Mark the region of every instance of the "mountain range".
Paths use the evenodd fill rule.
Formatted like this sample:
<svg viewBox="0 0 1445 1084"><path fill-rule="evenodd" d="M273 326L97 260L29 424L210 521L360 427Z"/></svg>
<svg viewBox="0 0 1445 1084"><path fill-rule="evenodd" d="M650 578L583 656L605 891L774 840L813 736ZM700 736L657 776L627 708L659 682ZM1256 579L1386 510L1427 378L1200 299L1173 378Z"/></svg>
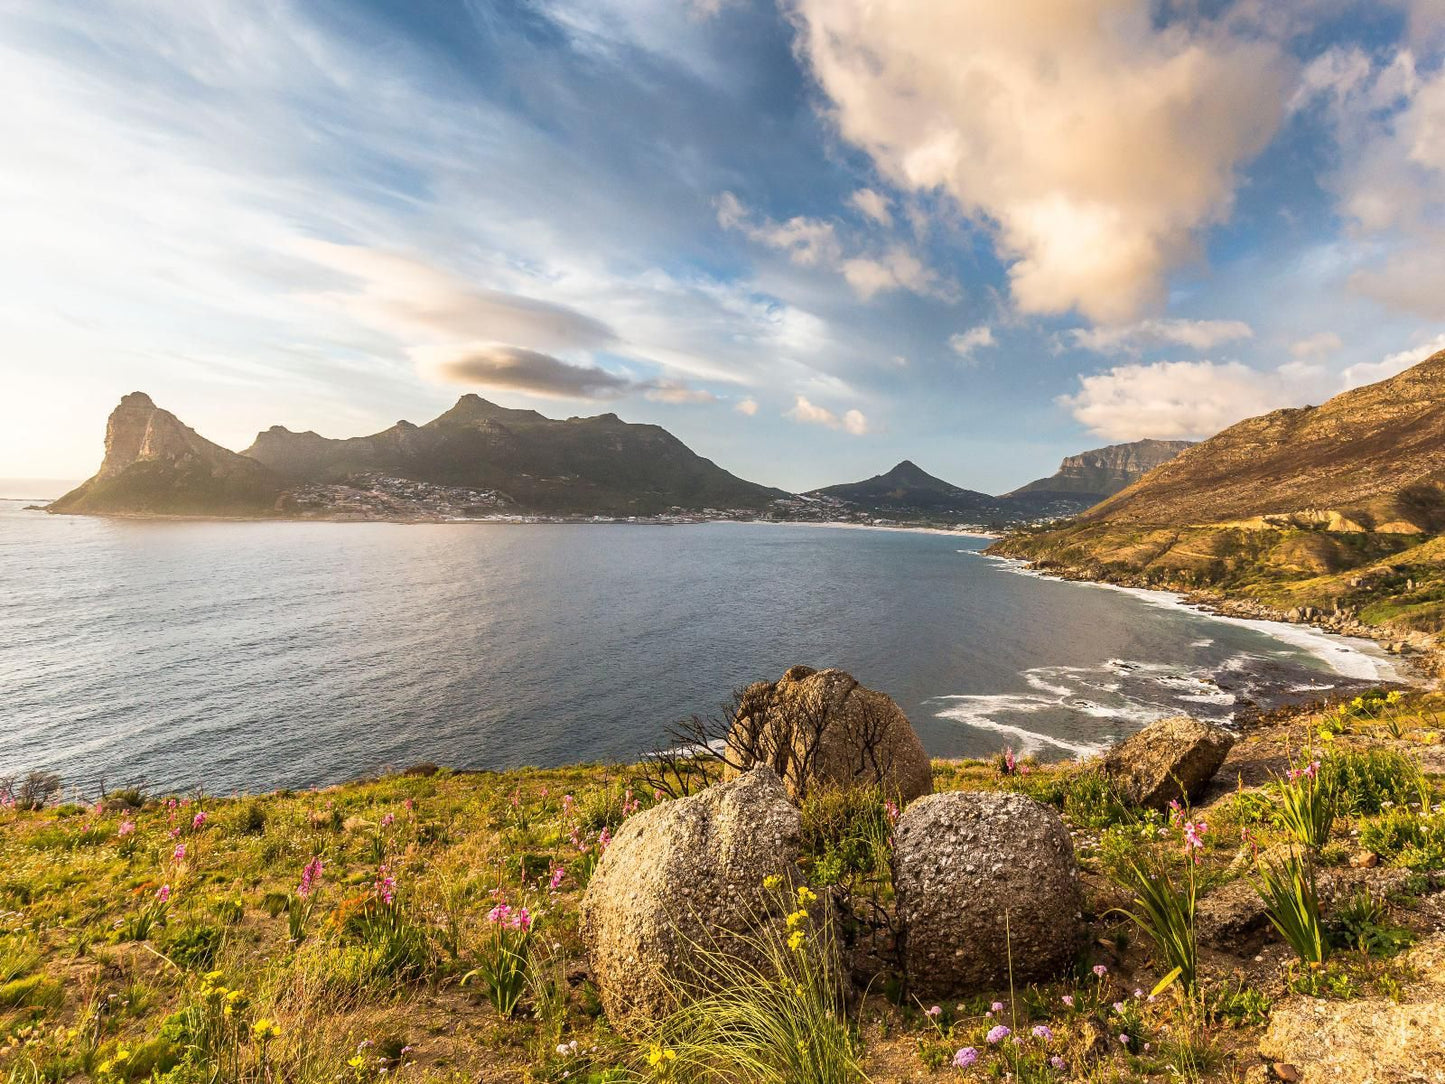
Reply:
<svg viewBox="0 0 1445 1084"><path fill-rule="evenodd" d="M730 512L783 518L874 517L945 522L1002 523L1076 513L1111 495L1178 448L1154 441L1095 450L1065 460L1058 474L999 497L955 486L906 461L874 479L818 489L802 498L739 478L695 453L662 427L624 422L614 414L554 420L535 411L504 408L473 394L463 395L451 409L422 426L403 421L370 436L336 439L276 426L259 433L249 448L238 454L207 440L138 391L125 396L108 420L103 464L96 475L48 507L53 513L227 516L354 515L366 518L446 517L491 512L549 515L651 516L670 513Z"/></svg>

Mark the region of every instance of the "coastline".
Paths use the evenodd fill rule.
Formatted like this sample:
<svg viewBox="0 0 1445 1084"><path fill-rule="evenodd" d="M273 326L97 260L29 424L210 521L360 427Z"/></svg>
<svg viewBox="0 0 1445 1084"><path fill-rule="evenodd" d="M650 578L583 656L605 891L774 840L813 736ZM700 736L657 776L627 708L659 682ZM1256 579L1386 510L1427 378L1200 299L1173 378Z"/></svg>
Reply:
<svg viewBox="0 0 1445 1084"><path fill-rule="evenodd" d="M1304 650L1328 664L1335 677L1348 681L1372 681L1426 688L1436 686L1443 662L1433 647L1415 646L1410 654L1392 652L1380 645L1402 643L1401 634L1356 622L1346 626L1306 617L1292 618L1289 613L1248 600L1232 599L1211 593L1125 584L1090 577L1077 569L1041 568L1027 560L983 552L979 555L1008 567L1011 573L1118 591L1136 596L1150 605L1187 611L1228 624L1253 629ZM1349 663L1351 673L1338 664L1346 660L1366 660L1369 668ZM1365 648L1375 648L1379 655Z"/></svg>

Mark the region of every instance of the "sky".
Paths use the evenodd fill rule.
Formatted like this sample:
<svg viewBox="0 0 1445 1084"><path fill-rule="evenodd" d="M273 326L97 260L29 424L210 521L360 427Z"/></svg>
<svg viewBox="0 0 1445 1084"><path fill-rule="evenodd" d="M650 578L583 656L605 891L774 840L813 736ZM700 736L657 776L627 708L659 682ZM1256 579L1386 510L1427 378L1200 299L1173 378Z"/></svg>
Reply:
<svg viewBox="0 0 1445 1084"><path fill-rule="evenodd" d="M1310 402L1394 374L1445 343L1445 0L1177 0L952 0L250 0L0 0L0 477L84 478L99 466L105 419L122 394L141 389L207 437L237 450L273 423L341 438L432 418L467 391L557 417L606 413L661 425L736 474L795 490L872 476L906 457L954 483L997 493L1052 472L1064 454L1143 437L1202 439L1246 416Z"/></svg>

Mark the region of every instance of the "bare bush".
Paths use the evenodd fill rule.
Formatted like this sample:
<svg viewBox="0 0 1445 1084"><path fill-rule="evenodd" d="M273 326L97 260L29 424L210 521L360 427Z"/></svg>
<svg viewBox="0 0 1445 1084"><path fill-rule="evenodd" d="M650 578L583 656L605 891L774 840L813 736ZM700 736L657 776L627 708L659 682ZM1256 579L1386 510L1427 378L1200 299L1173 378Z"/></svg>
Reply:
<svg viewBox="0 0 1445 1084"><path fill-rule="evenodd" d="M30 811L41 809L61 791L61 778L54 773L33 771L21 776L0 777L0 804L11 805L17 809Z"/></svg>

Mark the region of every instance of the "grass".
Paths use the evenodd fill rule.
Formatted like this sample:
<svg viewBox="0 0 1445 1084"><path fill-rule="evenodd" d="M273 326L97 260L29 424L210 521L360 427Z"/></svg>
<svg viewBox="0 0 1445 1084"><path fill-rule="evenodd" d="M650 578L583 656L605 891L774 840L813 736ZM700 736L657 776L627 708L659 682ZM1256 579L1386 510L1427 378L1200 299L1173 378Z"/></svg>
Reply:
<svg viewBox="0 0 1445 1084"><path fill-rule="evenodd" d="M835 906L802 955L776 939L751 965L733 964L733 981L640 1040L611 1031L585 966L576 913L604 836L655 801L626 767L590 766L544 771L401 774L320 791L219 799L113 792L115 805L0 809L0 1081L4 1084L278 1084L487 1081L584 1082L708 1079L831 1081L906 1078L935 1065L951 1080L959 1050L974 1048L973 1079L1066 1080L1231 1079L1228 1033L1261 1028L1273 1004L1295 994L1274 972L1224 980L1239 964L1189 940L1187 872L1199 898L1238 873L1241 831L1264 851L1291 838L1274 788L1245 788L1213 805L1198 867L1171 856L1162 884L1143 863L1148 850L1179 850L1163 817L1130 807L1089 767L1021 762L1004 774L988 761L937 761L936 789L1004 789L1025 793L1062 811L1082 863L1087 934L1077 973L1041 986L981 992L934 1006L908 1001L894 973L863 969L863 949L882 954L892 939L891 834L896 813L873 791L814 793L802 807L806 853L796 875ZM1445 866L1445 820L1430 809L1432 782L1416 772L1412 749L1438 735L1441 698L1423 697L1351 715L1323 759L1340 799L1316 861L1329 863L1352 835L1388 863L1421 869ZM1414 910L1348 896L1317 920L1328 967L1296 979L1329 997L1387 991L1410 980L1397 962ZM1193 999L1146 995L1177 966L1182 978L1191 956L1208 1017ZM1132 861L1143 937L1108 912ZM529 911L528 938L488 920L500 902ZM1018 1048L986 1041L1001 1020L1024 1041ZM1284 916L1299 886L1286 876L1275 911ZM316 862L321 870L303 897L303 872ZM850 973L872 983L865 995L841 977ZM1320 718L1286 724L1315 732Z"/></svg>

